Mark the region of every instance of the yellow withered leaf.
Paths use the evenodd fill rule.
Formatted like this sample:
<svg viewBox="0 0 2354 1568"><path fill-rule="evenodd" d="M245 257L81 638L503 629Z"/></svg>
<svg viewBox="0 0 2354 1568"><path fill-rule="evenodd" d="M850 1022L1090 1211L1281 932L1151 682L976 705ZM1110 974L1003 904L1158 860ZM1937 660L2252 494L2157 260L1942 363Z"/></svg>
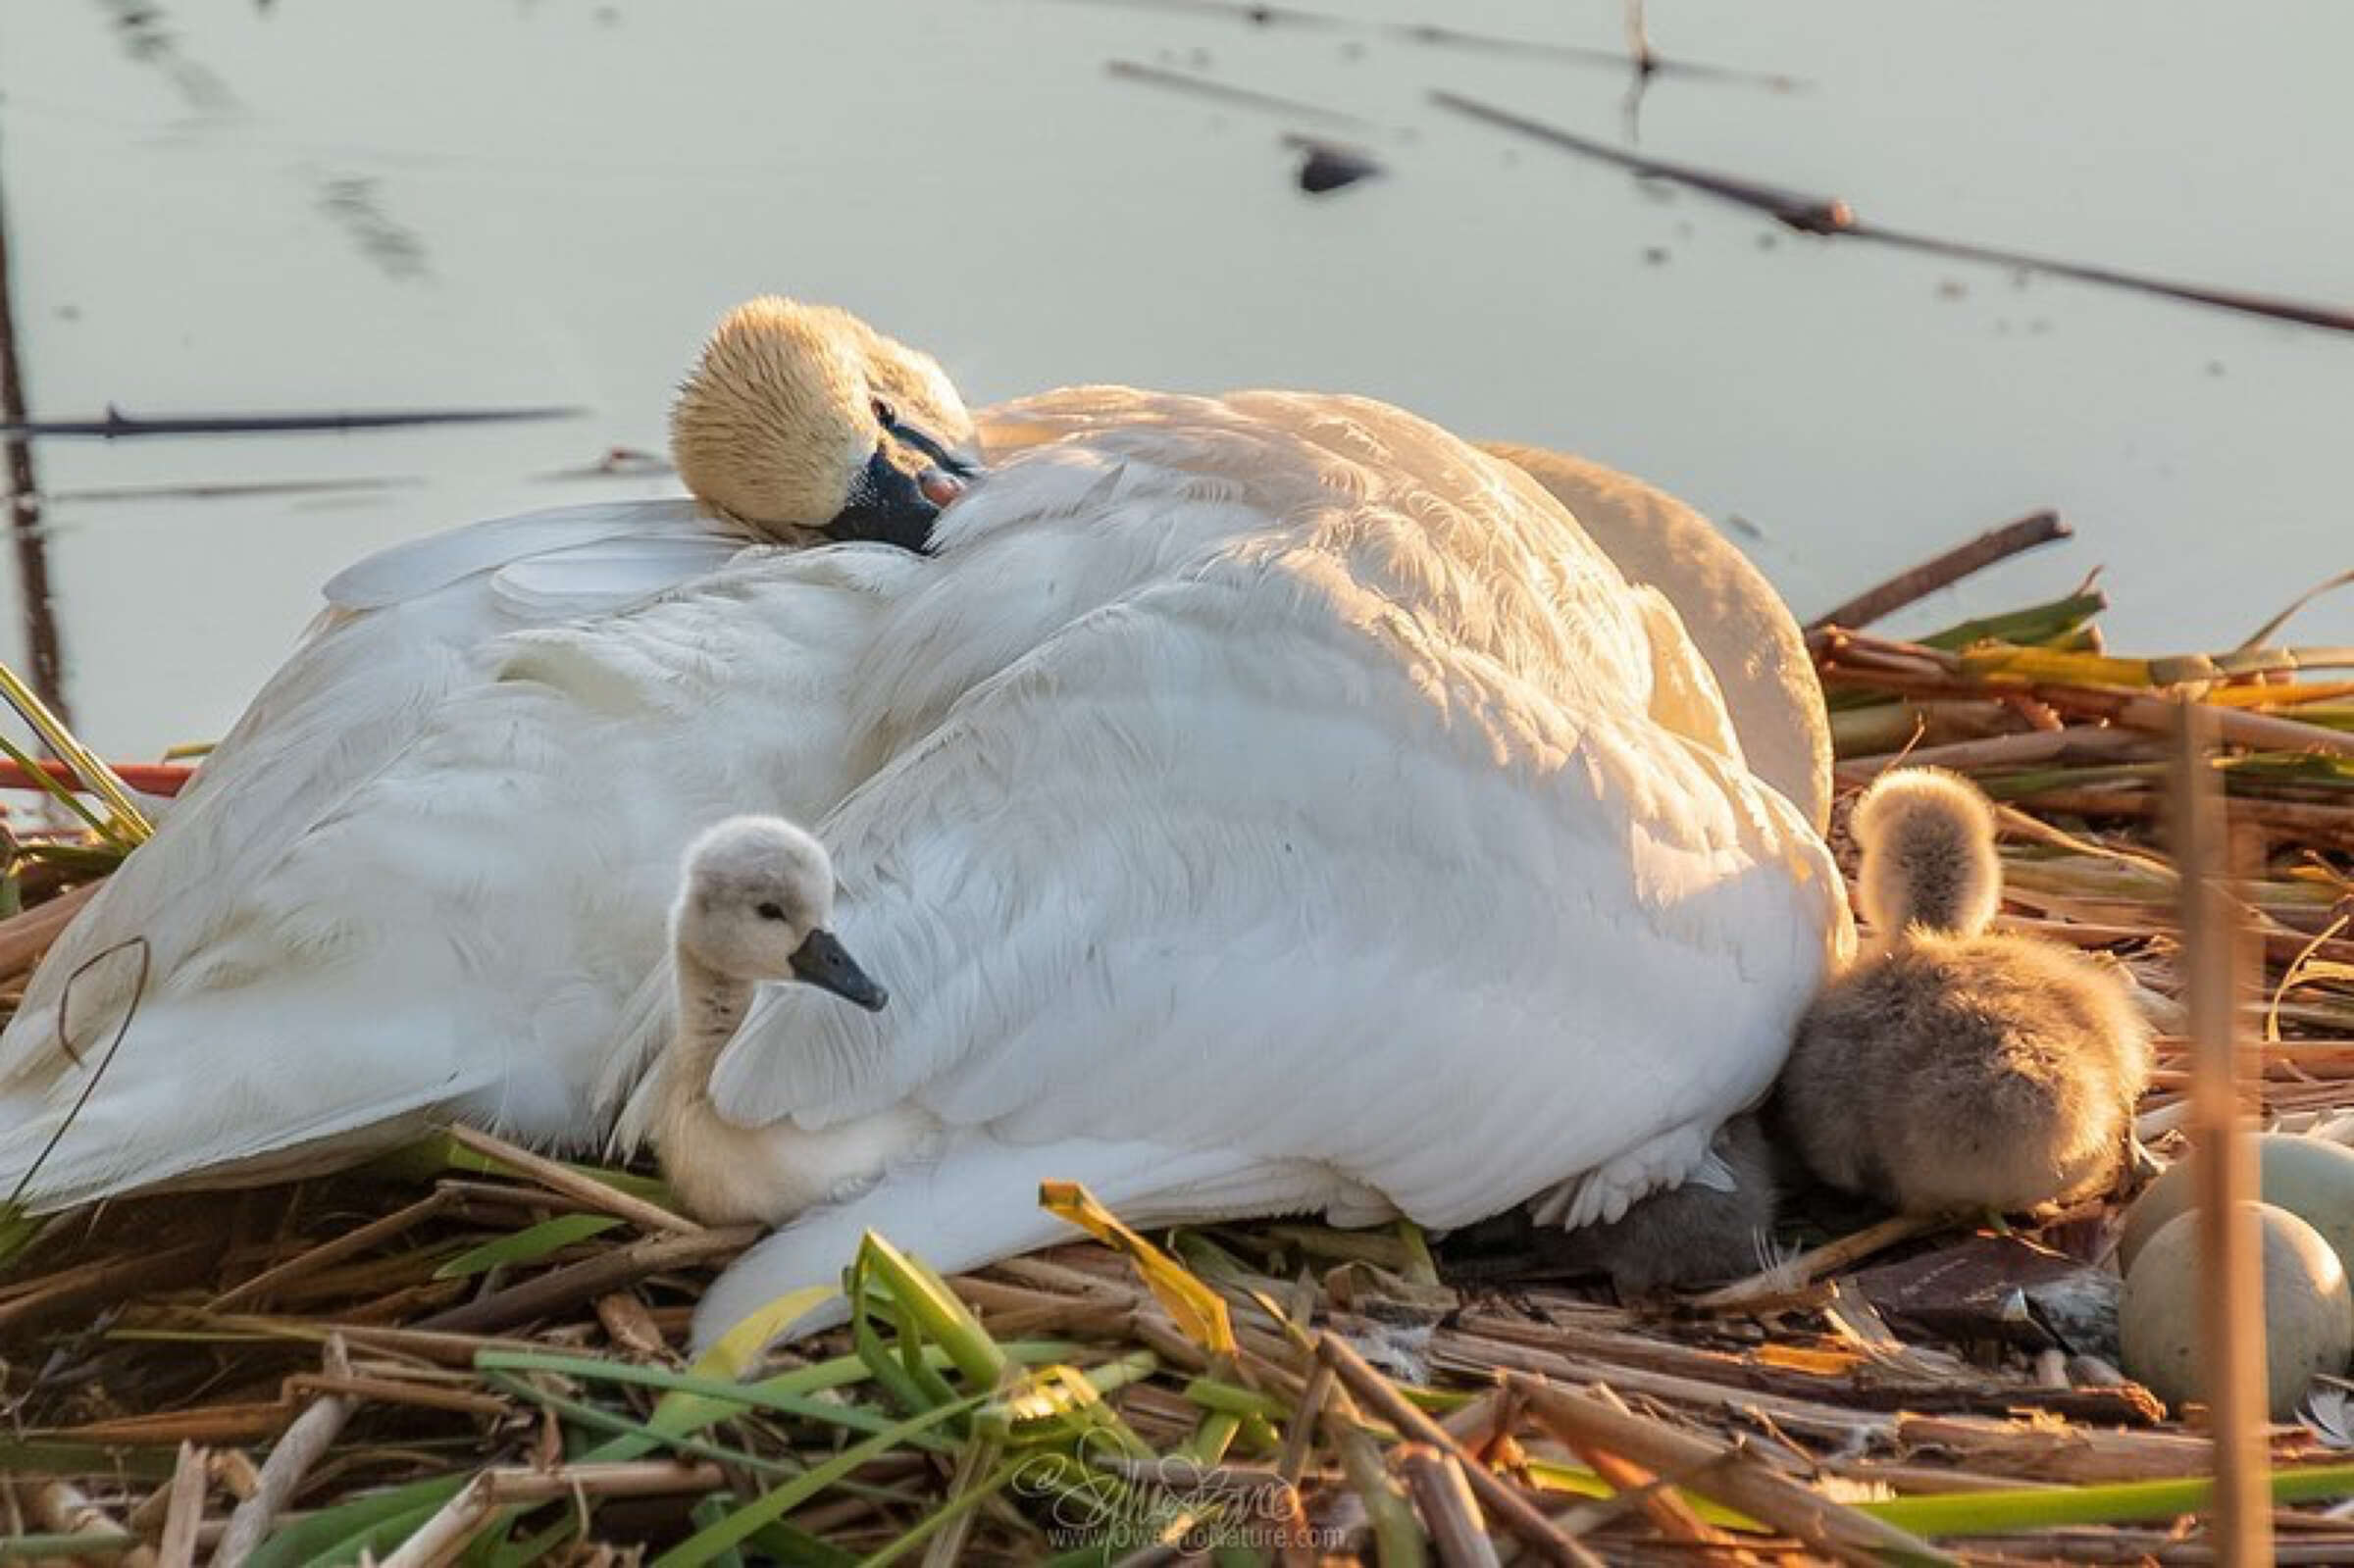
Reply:
<svg viewBox="0 0 2354 1568"><path fill-rule="evenodd" d="M762 1352L779 1335L840 1293L833 1287L817 1286L791 1292L754 1311L726 1332L690 1369L693 1376L729 1380L741 1379L758 1360Z"/></svg>
<svg viewBox="0 0 2354 1568"><path fill-rule="evenodd" d="M1237 1348L1225 1300L1180 1264L1125 1225L1077 1183L1048 1181L1040 1185L1040 1204L1046 1211L1079 1228L1127 1256L1163 1308L1168 1311L1182 1333L1212 1354L1233 1354Z"/></svg>

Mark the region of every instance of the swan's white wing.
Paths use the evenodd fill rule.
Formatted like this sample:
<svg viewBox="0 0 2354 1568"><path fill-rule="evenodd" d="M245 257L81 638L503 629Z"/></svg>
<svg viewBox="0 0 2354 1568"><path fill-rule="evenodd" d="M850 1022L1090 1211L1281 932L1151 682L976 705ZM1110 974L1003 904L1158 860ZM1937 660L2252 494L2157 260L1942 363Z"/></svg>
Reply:
<svg viewBox="0 0 2354 1568"><path fill-rule="evenodd" d="M1783 804L1729 764L1633 716L1561 705L1476 661L1390 644L1345 624L1323 637L1254 633L1304 583L1244 568L1103 611L974 694L934 734L864 786L825 827L844 889L843 936L896 996L879 1018L793 989L775 992L721 1065L715 1087L732 1119L827 1125L911 1096L953 1126L989 1126L1015 1141L1129 1137L1325 1161L1432 1224L1458 1224L1610 1161L1681 1125L1717 1122L1764 1090L1822 967L1837 892L1827 858Z"/></svg>
<svg viewBox="0 0 2354 1568"><path fill-rule="evenodd" d="M844 940L895 992L880 1019L802 992L778 992L722 1064L722 1107L745 1121L781 1112L814 1125L910 1096L954 1130L948 1153L789 1229L740 1267L700 1327L839 1269L843 1240L869 1227L960 1263L1005 1254L1047 1237L1028 1197L1039 1179L1096 1179L1095 1150L1148 1145L1158 1161L1120 1163L1104 1195L1143 1221L1203 1213L1200 1160L1216 1161L1215 1214L1341 1205L1361 1216L1366 1189L1429 1225L1459 1224L1565 1183L1564 1221L1604 1217L1701 1159L1716 1123L1765 1090L1839 927L1833 868L1787 805L1724 761L1633 719L1563 711L1479 667L1431 668L1418 690L1383 678L1374 650L1288 640L1278 665L1203 592L1183 593L1201 621L1155 599L1089 624L974 696L930 741L866 786L828 826L844 885ZM1316 692L1399 700L1382 722Z"/></svg>
<svg viewBox="0 0 2354 1568"><path fill-rule="evenodd" d="M1821 844L1777 794L1651 717L1651 651L1621 581L1581 539L1565 545L1476 460L1395 412L1305 399L1307 410L1246 404L1257 426L1314 416L1325 458L1308 463L1316 498L1264 512L1259 527L1082 617L1004 671L974 685L823 826L844 885L843 935L896 998L879 1017L793 988L766 995L715 1075L715 1097L733 1120L827 1126L912 1098L1005 1172L1004 1148L1052 1178L1073 1138L1251 1155L1220 1187L1239 1206L1297 1202L1304 1164L1435 1225L1458 1224L1584 1175L1571 1219L1609 1212L1701 1158L1715 1125L1762 1092L1845 924L1836 878ZM1130 453L1128 502L1149 476L1299 469L1301 445L1230 452L1196 419L1177 451L1123 433L1081 443ZM837 1267L779 1239L749 1291ZM843 1223L921 1208L889 1177ZM1017 1245L1033 1222L1008 1213L1001 1240ZM1127 1195L1149 1211L1161 1195L1145 1183Z"/></svg>
<svg viewBox="0 0 2354 1568"><path fill-rule="evenodd" d="M1684 625L1667 596L1650 584L1630 584L1631 597L1643 624L1652 658L1652 691L1648 712L1665 729L1747 768L1742 743L1730 719L1715 676L1688 636Z"/></svg>
<svg viewBox="0 0 2354 1568"><path fill-rule="evenodd" d="M598 503L538 511L441 531L379 551L333 577L322 591L331 606L347 610L377 609L416 600L460 582L543 556L574 551L602 543L662 545L679 541L717 541L741 549L742 536L710 521L692 501L682 499L651 502ZM625 555L615 555L609 580L611 591L636 597L667 587L676 578L647 580L633 573Z"/></svg>
<svg viewBox="0 0 2354 1568"><path fill-rule="evenodd" d="M146 941L155 974L169 977L192 952L215 915L414 739L448 693L486 674L489 647L501 634L574 616L619 611L725 565L744 544L684 500L578 507L479 524L395 547L353 567L329 584L330 605L166 813L162 832L110 880L53 948L0 1044L0 1083L44 1079L72 1065L56 1048L56 1005L68 977L92 958L134 938Z"/></svg>
<svg viewBox="0 0 2354 1568"><path fill-rule="evenodd" d="M1654 486L1583 458L1535 447L1487 442L1483 449L1524 470L1576 517L1581 527L1630 581L1659 587L1676 607L1693 641L1716 678L1753 772L1790 798L1819 833L1827 823L1831 789L1831 748L1823 695L1803 632L1767 579L1697 511Z"/></svg>
<svg viewBox="0 0 2354 1568"><path fill-rule="evenodd" d="M508 636L486 651L493 675L450 694L418 720L408 742L244 883L184 889L182 960L158 965L134 1011L120 1054L30 1189L42 1208L248 1161L300 1159L303 1143L331 1138L340 1161L454 1108L537 1141L586 1143L597 1137L597 1086L652 963L685 842L714 820L748 809L813 818L847 791L844 690L878 594L920 562L877 546L756 559L626 616ZM13 1085L0 1100L0 1186L11 1185L86 1082L79 1069ZM76 989L77 1039L101 1041L131 998L121 964Z"/></svg>

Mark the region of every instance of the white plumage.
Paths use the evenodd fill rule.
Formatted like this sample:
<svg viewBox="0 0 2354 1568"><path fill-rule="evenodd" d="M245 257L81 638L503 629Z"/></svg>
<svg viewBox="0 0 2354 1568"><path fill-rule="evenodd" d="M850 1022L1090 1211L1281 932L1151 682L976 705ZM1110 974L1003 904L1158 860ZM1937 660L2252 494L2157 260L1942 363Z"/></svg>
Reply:
<svg viewBox="0 0 2354 1568"><path fill-rule="evenodd" d="M1030 1203L1038 1178L1078 1178L1138 1219L1316 1207L1454 1225L1558 1187L1557 1216L1579 1224L1689 1171L1723 1118L1762 1093L1829 957L1850 940L1835 872L1808 823L1723 752L1727 726L1667 605L1641 597L1526 477L1409 416L1363 400L1270 393L1207 400L1091 388L1014 405L988 428L993 452L1030 446L942 518L935 562L877 547L762 552L685 582L736 545L690 516L677 542L616 547L637 577L461 532L412 553L351 627L434 654L409 672L312 650L273 685L198 788L76 928L83 954L141 930L157 957L119 1060L35 1184L42 1206L328 1144L336 1158L455 1111L555 1145L593 1140L667 1028L662 911L681 848L707 822L750 810L815 823L841 870L843 936L895 997L876 1018L791 988L765 993L713 1078L730 1117L816 1131L912 1119L861 1198L814 1213L762 1246L710 1298L704 1327L839 1267L843 1239L868 1224L949 1269L1051 1236ZM47 1044L58 961L10 1034L0 1176L14 1177L81 1083ZM320 767L279 784L266 764L281 725L358 725L355 738L283 740ZM108 998L77 992L76 1038L101 1037ZM528 629L486 641L482 594ZM448 613L447 636L370 629ZM528 630L548 603L604 613Z"/></svg>

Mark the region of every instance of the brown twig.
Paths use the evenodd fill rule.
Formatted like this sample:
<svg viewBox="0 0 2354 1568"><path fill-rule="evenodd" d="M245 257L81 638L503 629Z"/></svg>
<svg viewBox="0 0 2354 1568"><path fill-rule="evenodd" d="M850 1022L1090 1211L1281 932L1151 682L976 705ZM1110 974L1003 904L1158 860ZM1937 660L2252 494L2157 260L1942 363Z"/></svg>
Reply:
<svg viewBox="0 0 2354 1568"><path fill-rule="evenodd" d="M1541 122L1450 92L1434 91L1430 97L1437 105L1647 177L1668 179L1774 218L1790 227L1817 235L1865 240L1969 261L2028 270L2202 305L2340 331L2354 331L2354 311L2228 289L2181 283L2106 267L1895 229L1860 220L1843 200L1795 192L1742 177L1638 157Z"/></svg>
<svg viewBox="0 0 2354 1568"><path fill-rule="evenodd" d="M1886 1247L1935 1229L1938 1221L1902 1215L1880 1221L1798 1255L1787 1262L1698 1296L1692 1304L1703 1311L1735 1310L1793 1293L1818 1279L1847 1267Z"/></svg>
<svg viewBox="0 0 2354 1568"><path fill-rule="evenodd" d="M424 1331L481 1333L509 1327L580 1304L655 1273L731 1256L748 1246L762 1232L758 1226L740 1226L645 1239L431 1316L414 1327Z"/></svg>
<svg viewBox="0 0 2354 1568"><path fill-rule="evenodd" d="M1360 116L1305 101L1237 86L1169 69L1122 59L1106 61L1106 73L1117 77L1236 106L1305 117L1366 130L1379 128Z"/></svg>
<svg viewBox="0 0 2354 1568"><path fill-rule="evenodd" d="M704 1234L705 1228L684 1215L629 1193L485 1132L460 1124L447 1129L452 1139L477 1153L489 1157L557 1192L577 1200L597 1211L616 1216L646 1232L694 1236Z"/></svg>
<svg viewBox="0 0 2354 1568"><path fill-rule="evenodd" d="M1482 1505L1496 1516L1501 1524L1547 1560L1570 1568L1589 1568L1598 1561L1591 1552L1561 1532L1519 1490L1463 1452L1460 1444L1435 1421L1409 1403L1336 1335L1327 1331L1315 1341L1318 1358L1354 1395L1361 1399L1403 1436L1455 1457Z"/></svg>
<svg viewBox="0 0 2354 1568"><path fill-rule="evenodd" d="M1585 1443L1574 1450L1617 1493L1634 1496L1636 1504L1666 1538L1696 1549L1700 1561L1718 1564L1741 1561L1743 1556L1730 1537L1704 1522L1679 1492L1647 1470L1607 1448ZM1596 1388L1595 1395L1623 1411L1626 1407L1605 1384Z"/></svg>
<svg viewBox="0 0 2354 1568"><path fill-rule="evenodd" d="M207 1450L184 1441L179 1446L177 1463L168 1493L168 1505L156 1554L158 1568L193 1568L209 1479Z"/></svg>
<svg viewBox="0 0 2354 1568"><path fill-rule="evenodd" d="M490 1521L497 1506L491 1492L488 1471L479 1473L388 1555L380 1560L379 1568L437 1568L451 1561Z"/></svg>
<svg viewBox="0 0 2354 1568"><path fill-rule="evenodd" d="M467 409L408 411L359 411L319 414L254 414L139 418L110 407L102 419L30 421L15 410L0 425L0 436L15 442L30 438L78 437L112 439L153 436L325 432L438 426L544 421L577 418L588 411L580 408L547 406L505 409Z"/></svg>
<svg viewBox="0 0 2354 1568"><path fill-rule="evenodd" d="M7 220L4 207L0 207L0 430L5 430L6 485L9 515L24 609L27 647L32 660L32 687L61 719L71 722L64 690L64 658L49 574L41 504L29 439L19 429L26 421L28 400L19 354Z"/></svg>
<svg viewBox="0 0 2354 1568"><path fill-rule="evenodd" d="M1853 225L1853 215L1845 202L1630 153L1615 147L1442 88L1428 94L1433 105L1622 168L1642 177L1664 179L1692 187L1767 215L1790 228L1813 233L1832 233Z"/></svg>
<svg viewBox="0 0 2354 1568"><path fill-rule="evenodd" d="M1506 1383L1521 1391L1534 1415L1566 1444L1605 1448L1649 1471L1682 1476L1693 1489L1790 1535L1821 1554L1843 1562L1874 1566L1891 1554L1916 1562L1952 1563L1956 1560L1913 1536L1823 1496L1731 1447L1615 1408L1600 1398L1570 1391L1523 1374L1507 1373Z"/></svg>
<svg viewBox="0 0 2354 1568"><path fill-rule="evenodd" d="M388 1215L356 1228L305 1251L247 1280L213 1298L205 1309L212 1312L247 1308L266 1300L274 1290L320 1272L344 1259L371 1250L380 1243L404 1233L452 1205L453 1199L447 1189L439 1189Z"/></svg>
<svg viewBox="0 0 2354 1568"><path fill-rule="evenodd" d="M1837 625L1854 632L2001 561L2036 547L2072 536L2073 531L2051 510L2039 510L1987 531L1967 542L1919 564L1849 599L1809 623L1810 632Z"/></svg>
<svg viewBox="0 0 2354 1568"><path fill-rule="evenodd" d="M313 1401L275 1443L257 1475L254 1491L233 1510L212 1559L216 1568L234 1568L260 1546L277 1515L290 1502L308 1473L332 1447L356 1406L349 1397L324 1396ZM343 1340L331 1336L323 1352L323 1366L330 1377L349 1377L351 1368Z"/></svg>
<svg viewBox="0 0 2354 1568"><path fill-rule="evenodd" d="M65 1535L86 1534L130 1539L130 1533L105 1509L77 1488L64 1481L48 1480L31 1485L26 1492L26 1512L46 1530ZM130 1545L111 1560L128 1568L156 1568L156 1552L142 1543Z"/></svg>
<svg viewBox="0 0 2354 1568"><path fill-rule="evenodd" d="M1403 1474L1444 1568L1502 1568L1462 1465L1454 1456L1428 1444L1407 1442L1394 1451L1393 1462Z"/></svg>
<svg viewBox="0 0 2354 1568"><path fill-rule="evenodd" d="M78 912L104 884L90 883L70 889L34 907L0 922L0 979L12 979L30 973Z"/></svg>

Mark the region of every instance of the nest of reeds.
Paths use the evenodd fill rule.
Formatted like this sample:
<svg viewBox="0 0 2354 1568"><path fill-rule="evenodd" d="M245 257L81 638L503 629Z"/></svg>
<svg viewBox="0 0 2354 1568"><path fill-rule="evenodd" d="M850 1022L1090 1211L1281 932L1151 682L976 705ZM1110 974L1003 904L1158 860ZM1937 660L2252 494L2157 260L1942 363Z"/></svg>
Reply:
<svg viewBox="0 0 2354 1568"><path fill-rule="evenodd" d="M1418 1232L1264 1223L1134 1237L1078 1190L1046 1194L1075 1225L1073 1245L947 1282L877 1237L845 1263L851 1324L784 1353L757 1354L757 1330L690 1361L685 1329L702 1288L752 1238L677 1215L648 1174L553 1163L463 1129L359 1170L298 1185L119 1202L10 1231L0 1319L10 1434L0 1441L0 1558L256 1562L1124 1562L2203 1559L2212 1445L2115 1368L2114 1201L1986 1229L1936 1229L1817 1202L1789 1216L1774 1268L1703 1295L1619 1305L1600 1283L1551 1279L1543 1239L1510 1226L1432 1246ZM2211 709L2224 744L2212 758L2246 856L2238 895L2264 969L2242 1011L2269 1124L2354 1138L2354 650L2251 646L2208 656L2125 659L2100 646L2091 592L1906 642L1827 624L1813 632L1848 785L1906 759L1970 773L2002 803L2009 927L2116 955L2162 1018L2179 992L2175 873L2161 835L2168 738L2182 699ZM2304 1422L2267 1431L2280 1560L2354 1561L2354 1425L2341 1389L2318 1388ZM85 805L75 829L18 835L17 915L0 924L0 974L19 986L84 888L137 837L120 817ZM2166 1029L2140 1132L2163 1154L2179 1143L2188 1069L2179 1025ZM17 784L85 782L86 753L15 758ZM1952 576L1951 562L1862 601L1873 616Z"/></svg>

